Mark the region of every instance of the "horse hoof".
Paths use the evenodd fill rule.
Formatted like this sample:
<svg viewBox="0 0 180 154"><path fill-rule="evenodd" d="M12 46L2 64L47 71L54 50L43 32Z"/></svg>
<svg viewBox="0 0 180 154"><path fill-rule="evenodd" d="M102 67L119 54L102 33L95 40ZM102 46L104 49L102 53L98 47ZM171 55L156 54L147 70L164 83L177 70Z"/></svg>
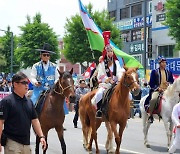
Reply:
<svg viewBox="0 0 180 154"><path fill-rule="evenodd" d="M150 145L148 144L146 144L146 148L150 148Z"/></svg>
<svg viewBox="0 0 180 154"><path fill-rule="evenodd" d="M114 154L114 151L112 150L107 150L107 154Z"/></svg>
<svg viewBox="0 0 180 154"><path fill-rule="evenodd" d="M89 151L89 154L93 154L93 152L91 151Z"/></svg>

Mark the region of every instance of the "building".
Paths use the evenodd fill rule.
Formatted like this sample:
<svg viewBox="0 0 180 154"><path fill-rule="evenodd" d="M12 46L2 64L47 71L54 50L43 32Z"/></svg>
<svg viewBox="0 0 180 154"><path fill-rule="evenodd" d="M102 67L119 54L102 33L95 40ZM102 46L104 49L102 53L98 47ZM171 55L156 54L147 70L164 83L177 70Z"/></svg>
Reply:
<svg viewBox="0 0 180 154"><path fill-rule="evenodd" d="M77 74L81 74L81 68L80 64L72 64L66 60L66 59L62 53L61 51L61 54L60 59L58 63L59 63L59 67L60 71L70 71L71 69L72 67L73 69L73 73ZM61 39L59 39L59 46L60 52L63 48L63 40Z"/></svg>
<svg viewBox="0 0 180 154"><path fill-rule="evenodd" d="M180 52L174 52L175 41L168 35L168 27L162 24L165 19L165 11L164 5L166 0L129 0L108 0L108 9L110 17L114 17L114 24L120 29L121 33L121 37L123 40L124 47L123 45L122 51L134 56L137 59L143 64L146 59L146 69L150 67L149 63L151 59L156 59L157 55L162 55L166 57L180 57ZM146 25L146 43L144 39L144 28ZM146 57L145 59L144 50L145 50L144 44L146 44ZM144 27L144 17L146 13L146 24ZM145 6L146 3L146 8Z"/></svg>
<svg viewBox="0 0 180 154"><path fill-rule="evenodd" d="M153 47L152 48L154 52L153 57L157 57L157 55L162 55L165 57L179 57L178 53L179 55L180 53L178 52L174 52L175 45L175 41L169 36L168 35L169 29L168 31L168 26L163 25L163 21L164 22L166 18L165 11L166 13L165 6L166 0L153 0L152 3L152 39L152 43Z"/></svg>
<svg viewBox="0 0 180 154"><path fill-rule="evenodd" d="M144 10L144 2L141 0L109 0L108 3L108 9L110 16L111 17L115 17L114 23L121 31L121 37L123 40L124 47L121 49L125 52L131 55L132 55L143 64L144 42ZM146 19L146 23L147 29L146 27L147 35L148 45L151 45L152 37L152 30L151 32L152 26L152 3L151 1L147 1L147 6L146 15L147 13ZM149 58L151 58L152 54L150 54L152 53L148 54Z"/></svg>

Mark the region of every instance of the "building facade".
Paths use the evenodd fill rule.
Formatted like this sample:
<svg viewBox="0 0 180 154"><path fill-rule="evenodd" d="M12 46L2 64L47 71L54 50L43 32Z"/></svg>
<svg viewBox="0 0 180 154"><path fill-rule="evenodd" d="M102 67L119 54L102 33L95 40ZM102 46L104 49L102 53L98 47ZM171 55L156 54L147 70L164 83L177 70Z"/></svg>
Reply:
<svg viewBox="0 0 180 154"><path fill-rule="evenodd" d="M134 56L138 60L143 64L146 60L146 68L149 68L149 63L151 59L156 59L157 55L162 55L166 57L179 57L179 52L173 52L174 50L175 42L172 38L168 36L168 27L162 24L165 20L165 11L164 5L167 0L146 0L146 2L143 0L108 0L108 10L110 17L114 17L114 23L121 32L120 36L123 40L123 45L122 51ZM146 43L144 39L144 27L146 28ZM144 18L146 14L146 25L144 26ZM144 55L145 51L144 44L146 44L146 50L146 55ZM146 8L145 6L146 3Z"/></svg>

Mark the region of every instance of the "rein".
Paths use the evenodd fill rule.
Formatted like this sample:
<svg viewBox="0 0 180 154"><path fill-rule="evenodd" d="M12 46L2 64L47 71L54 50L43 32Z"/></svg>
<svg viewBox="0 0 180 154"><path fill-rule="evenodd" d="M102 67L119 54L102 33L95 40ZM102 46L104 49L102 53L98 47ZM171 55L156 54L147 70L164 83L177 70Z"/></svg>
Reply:
<svg viewBox="0 0 180 154"><path fill-rule="evenodd" d="M123 84L124 86L130 89L130 86L134 83L138 81L133 81L132 83L128 84L126 80L126 74L125 77Z"/></svg>
<svg viewBox="0 0 180 154"><path fill-rule="evenodd" d="M63 88L60 82L60 79L58 83L59 83L59 87L63 90L59 92L54 89L54 91L55 93L63 96L66 97L64 94L64 91L69 88L73 86L72 85L66 86L68 87Z"/></svg>

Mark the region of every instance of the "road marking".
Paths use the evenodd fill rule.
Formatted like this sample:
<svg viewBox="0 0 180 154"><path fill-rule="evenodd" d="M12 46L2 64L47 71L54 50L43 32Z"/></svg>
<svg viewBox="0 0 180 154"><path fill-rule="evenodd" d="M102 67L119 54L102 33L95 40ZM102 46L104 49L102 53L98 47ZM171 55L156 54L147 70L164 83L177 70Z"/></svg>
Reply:
<svg viewBox="0 0 180 154"><path fill-rule="evenodd" d="M133 154L145 154L143 153L142 153L130 150L126 149L124 149L120 148L121 151L127 152ZM105 148L105 145L101 144L97 144L100 146ZM116 147L112 147L115 149L116 149Z"/></svg>
<svg viewBox="0 0 180 154"><path fill-rule="evenodd" d="M145 154L143 153L142 153L130 150L126 149L124 149L120 148L121 151L127 152L133 154ZM104 148L105 148L105 145L101 144L97 144L100 146ZM112 147L115 149L116 149L116 147ZM84 142L82 140L79 141Z"/></svg>

